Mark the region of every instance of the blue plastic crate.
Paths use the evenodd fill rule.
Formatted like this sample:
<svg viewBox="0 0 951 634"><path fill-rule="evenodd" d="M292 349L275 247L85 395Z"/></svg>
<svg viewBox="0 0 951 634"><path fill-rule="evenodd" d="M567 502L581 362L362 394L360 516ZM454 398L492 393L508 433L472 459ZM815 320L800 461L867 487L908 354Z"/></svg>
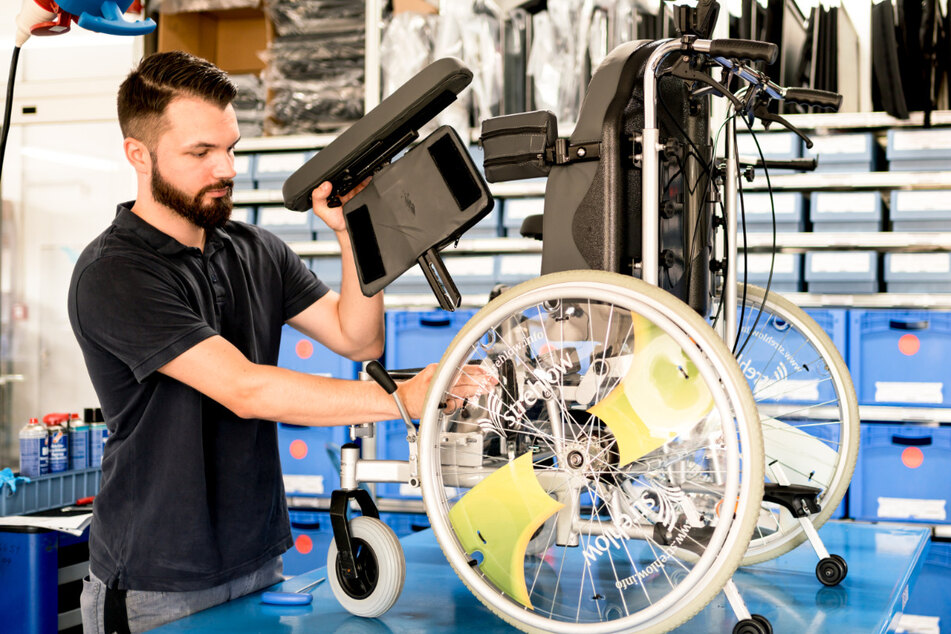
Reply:
<svg viewBox="0 0 951 634"><path fill-rule="evenodd" d="M240 206L234 206L232 213L231 219L253 225L257 223L257 208L254 206L247 206L244 205Z"/></svg>
<svg viewBox="0 0 951 634"><path fill-rule="evenodd" d="M820 293L873 293L878 291L879 274L878 253L871 251L821 251L806 253L804 278L809 292Z"/></svg>
<svg viewBox="0 0 951 634"><path fill-rule="evenodd" d="M893 520L934 523L948 523L948 502L951 497L951 478L947 477L951 469L951 428L869 423L862 423L859 459L851 484L850 505L852 517L862 520Z"/></svg>
<svg viewBox="0 0 951 634"><path fill-rule="evenodd" d="M944 190L936 191L892 191L890 202L890 215L893 231L947 231L951 224L951 190Z"/></svg>
<svg viewBox="0 0 951 634"><path fill-rule="evenodd" d="M837 232L882 231L884 223L884 208L881 194L877 192L816 192L811 195L810 208L810 218L813 230L817 232Z"/></svg>
<svg viewBox="0 0 951 634"><path fill-rule="evenodd" d="M773 228L774 214L777 232L802 232L805 227L804 194L791 192L774 192L771 201L769 193L748 193L743 195L742 200L747 232L771 232ZM742 225L737 229L742 233Z"/></svg>
<svg viewBox="0 0 951 634"><path fill-rule="evenodd" d="M299 212L288 210L282 206L262 205L257 208L256 224L261 227L273 233L285 241L309 241L315 238L315 216L311 211Z"/></svg>
<svg viewBox="0 0 951 634"><path fill-rule="evenodd" d="M884 256L884 279L887 292L912 293L941 293L951 292L951 253L889 253Z"/></svg>
<svg viewBox="0 0 951 634"><path fill-rule="evenodd" d="M289 152L270 152L258 154L254 165L254 177L258 189L282 189L285 180L312 157L314 153L310 151L291 151Z"/></svg>
<svg viewBox="0 0 951 634"><path fill-rule="evenodd" d="M905 614L938 617L942 631L946 631L951 624L951 583L948 583L951 578L951 543L944 541L932 541L923 567L912 585L909 600L903 611Z"/></svg>
<svg viewBox="0 0 951 634"><path fill-rule="evenodd" d="M237 191L251 190L255 189L254 176L254 167L256 160L256 156L252 154L236 154L234 160L234 167L236 174L234 178L234 189Z"/></svg>
<svg viewBox="0 0 951 634"><path fill-rule="evenodd" d="M99 466L87 469L73 470L31 478L31 483L18 483L15 494L8 486L0 487L0 516L19 515L52 509L72 504L81 498L95 496L99 492L101 473Z"/></svg>
<svg viewBox="0 0 951 634"><path fill-rule="evenodd" d="M542 254L506 254L497 256L496 262L497 270L495 278L497 282L512 286L525 281L537 278L541 275Z"/></svg>
<svg viewBox="0 0 951 634"><path fill-rule="evenodd" d="M812 136L813 145L812 149L804 147L803 156L807 158L818 157L819 163L816 172L834 173L875 171L878 165L879 148L872 132L860 133L817 135Z"/></svg>
<svg viewBox="0 0 951 634"><path fill-rule="evenodd" d="M769 277L770 266L772 266L773 273L770 288L770 292L797 292L802 290L802 254L777 253L774 258L772 254L763 254L749 253L744 256L740 255L737 259L737 276L738 280L765 288Z"/></svg>
<svg viewBox="0 0 951 634"><path fill-rule="evenodd" d="M860 404L931 407L947 407L951 402L951 365L947 362L951 355L951 312L920 310L873 310L851 309L850 313L848 363Z"/></svg>
<svg viewBox="0 0 951 634"><path fill-rule="evenodd" d="M784 160L802 158L802 142L798 136L790 132L773 132L769 133L757 133L754 140L752 135L748 133L737 133L737 145L738 153L742 158L759 159L757 145L766 159ZM774 169L769 171L770 175L790 174L795 172L791 170Z"/></svg>
<svg viewBox="0 0 951 634"><path fill-rule="evenodd" d="M506 199L502 211L502 227L505 236L512 237L521 237L520 229L525 218L532 215L544 214L544 197L529 197L527 198L512 198Z"/></svg>
<svg viewBox="0 0 951 634"><path fill-rule="evenodd" d="M386 342L385 355L386 367L393 369L414 368L423 367L428 364L438 362L456 334L477 311L469 309L451 312L439 310L429 311L386 311Z"/></svg>
<svg viewBox="0 0 951 634"><path fill-rule="evenodd" d="M349 441L349 427L345 426L317 427L292 425L282 423L278 425L278 437L279 449L286 494L290 496L315 497L329 496L334 489L339 488L339 457L340 447Z"/></svg>
<svg viewBox="0 0 951 634"><path fill-rule="evenodd" d="M338 255L337 257L318 257L310 258L307 262L308 266L317 276L322 281L335 290L339 292L342 280L341 260Z"/></svg>
<svg viewBox="0 0 951 634"><path fill-rule="evenodd" d="M414 533L430 528L430 523L428 517L424 514L394 513L380 513L380 519L385 523L401 538Z"/></svg>
<svg viewBox="0 0 951 634"><path fill-rule="evenodd" d="M285 324L282 328L278 362L278 366L295 371L349 380L356 379L361 368L361 364L341 356L331 351L320 343Z"/></svg>
<svg viewBox="0 0 951 634"><path fill-rule="evenodd" d="M454 255L441 258L460 293L464 295L477 294L488 294L494 284L496 267L495 256L491 255ZM433 294L420 266L416 265L410 268L385 288L387 294Z"/></svg>
<svg viewBox="0 0 951 634"><path fill-rule="evenodd" d="M951 160L951 128L930 128L926 129L892 129L888 131L887 153L890 171L946 171Z"/></svg>
<svg viewBox="0 0 951 634"><path fill-rule="evenodd" d="M328 550L333 537L329 514L325 511L290 509L289 516L293 541L293 546L283 554L284 574L296 576L326 565Z"/></svg>

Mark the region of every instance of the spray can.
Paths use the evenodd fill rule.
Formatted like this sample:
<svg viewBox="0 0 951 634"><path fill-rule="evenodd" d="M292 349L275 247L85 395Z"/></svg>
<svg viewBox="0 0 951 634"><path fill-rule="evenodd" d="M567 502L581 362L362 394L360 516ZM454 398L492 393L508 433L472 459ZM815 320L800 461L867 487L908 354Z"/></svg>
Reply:
<svg viewBox="0 0 951 634"><path fill-rule="evenodd" d="M90 426L89 454L91 467L100 467L105 443L108 438L109 433L105 423L101 408L95 408L94 417L94 421Z"/></svg>
<svg viewBox="0 0 951 634"><path fill-rule="evenodd" d="M85 469L89 467L89 447L90 425L93 421L94 411L92 408L84 408L84 418L80 420L78 413L73 413L70 420L69 429L70 469L75 470Z"/></svg>
<svg viewBox="0 0 951 634"><path fill-rule="evenodd" d="M47 426L49 437L48 441L49 459L49 473L64 473L69 467L69 439L67 430L64 424L68 422L69 414L50 414L45 416L43 421Z"/></svg>
<svg viewBox="0 0 951 634"><path fill-rule="evenodd" d="M41 424L37 418L31 418L26 426L19 431L20 455L20 474L29 477L36 477L47 474L49 470L48 445L48 433L45 425Z"/></svg>

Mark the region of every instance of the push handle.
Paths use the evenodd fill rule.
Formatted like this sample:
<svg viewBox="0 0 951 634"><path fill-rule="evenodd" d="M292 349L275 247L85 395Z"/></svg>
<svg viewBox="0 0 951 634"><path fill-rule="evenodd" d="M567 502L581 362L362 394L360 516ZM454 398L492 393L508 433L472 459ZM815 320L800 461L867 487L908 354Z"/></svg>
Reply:
<svg viewBox="0 0 951 634"><path fill-rule="evenodd" d="M834 111L838 111L841 105L842 99L842 95L834 92L804 88L791 87L785 89L783 98L785 102L807 106L814 106L825 109Z"/></svg>
<svg viewBox="0 0 951 634"><path fill-rule="evenodd" d="M383 366L378 362L374 360L369 362L366 367L366 371L388 394L392 394L397 390L397 386L395 382L390 376Z"/></svg>
<svg viewBox="0 0 951 634"><path fill-rule="evenodd" d="M779 50L777 45L772 43L754 40L734 39L715 39L710 42L709 54L714 57L719 57L741 59L756 61L764 61L771 65L777 59Z"/></svg>

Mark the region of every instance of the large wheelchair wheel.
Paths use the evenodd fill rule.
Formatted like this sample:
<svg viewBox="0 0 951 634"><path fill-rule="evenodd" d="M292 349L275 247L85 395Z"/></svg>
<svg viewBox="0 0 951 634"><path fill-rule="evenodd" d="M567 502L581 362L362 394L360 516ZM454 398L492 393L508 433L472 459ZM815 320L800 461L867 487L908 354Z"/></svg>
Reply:
<svg viewBox="0 0 951 634"><path fill-rule="evenodd" d="M686 305L668 293L630 277L598 271L570 271L544 276L508 290L476 314L453 340L442 359L430 387L421 424L419 471L424 501L437 540L458 576L483 603L507 622L526 631L571 632L664 632L690 619L723 588L744 555L761 507L764 476L759 418L749 387L730 351L712 329ZM439 407L471 363L498 375L499 385L449 414Z"/></svg>
<svg viewBox="0 0 951 634"><path fill-rule="evenodd" d="M737 360L751 387L762 421L767 481L818 487L821 510L809 518L817 530L834 513L845 494L855 467L859 449L859 411L857 398L845 363L827 333L804 311L779 294L771 293L767 297L763 288L747 285L745 303L743 285L738 289L738 320L742 327L737 348ZM764 510L742 565L766 561L788 552L807 539L801 526L788 510L777 505L764 503Z"/></svg>

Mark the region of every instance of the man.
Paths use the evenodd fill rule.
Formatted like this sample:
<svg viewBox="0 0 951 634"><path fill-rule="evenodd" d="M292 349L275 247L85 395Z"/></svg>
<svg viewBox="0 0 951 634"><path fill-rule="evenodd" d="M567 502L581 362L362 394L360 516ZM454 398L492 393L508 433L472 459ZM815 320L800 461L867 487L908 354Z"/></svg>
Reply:
<svg viewBox="0 0 951 634"><path fill-rule="evenodd" d="M137 176L136 201L120 204L113 224L85 249L75 268L69 292L69 316L111 433L102 461L102 481L90 533L90 569L81 600L86 632L141 631L281 581L281 554L292 545L277 446L275 421L307 425L351 424L399 417L393 399L372 382L345 381L302 374L275 367L282 325L286 322L351 360L368 360L382 355L384 339L382 295L366 298L360 291L341 208L327 206L328 182L313 192L313 211L336 233L341 249L343 281L339 295L320 282L281 240L255 227L230 221L234 150L240 136L232 104L236 90L225 74L208 62L180 52L155 54L142 60L119 88L118 111L125 153ZM433 365L398 388L410 414L419 417ZM454 390L461 398L477 392L471 382Z"/></svg>

